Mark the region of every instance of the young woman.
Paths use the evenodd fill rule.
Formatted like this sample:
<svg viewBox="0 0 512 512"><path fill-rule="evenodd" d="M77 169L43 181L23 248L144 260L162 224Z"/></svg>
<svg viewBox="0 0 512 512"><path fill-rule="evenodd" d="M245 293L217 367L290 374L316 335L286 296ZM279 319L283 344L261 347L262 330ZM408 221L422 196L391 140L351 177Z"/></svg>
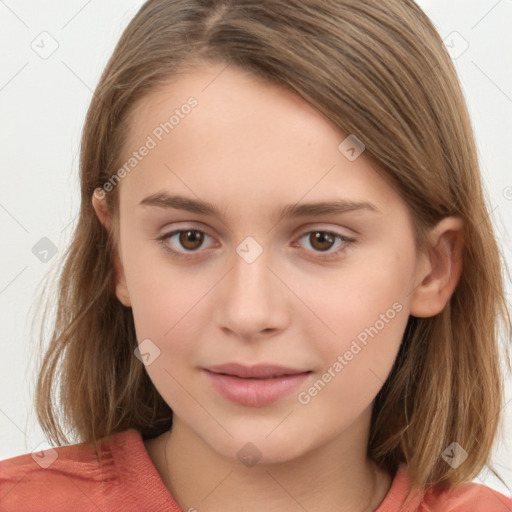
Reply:
<svg viewBox="0 0 512 512"><path fill-rule="evenodd" d="M499 326L510 328L501 271L500 254L485 201L469 117L451 59L431 22L412 0L316 1L148 0L126 29L97 85L82 137L80 218L59 279L59 304L52 338L40 370L36 398L39 421L56 448L16 457L1 462L1 510L131 510L223 512L244 511L504 512L512 510L510 498L472 480L488 462L499 425L503 380L500 368Z"/></svg>

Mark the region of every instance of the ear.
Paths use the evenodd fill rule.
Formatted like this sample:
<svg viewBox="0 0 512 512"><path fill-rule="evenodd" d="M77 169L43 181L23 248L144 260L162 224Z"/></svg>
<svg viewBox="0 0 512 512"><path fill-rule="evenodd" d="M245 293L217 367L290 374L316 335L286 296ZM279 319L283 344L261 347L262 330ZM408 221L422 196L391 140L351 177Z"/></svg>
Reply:
<svg viewBox="0 0 512 512"><path fill-rule="evenodd" d="M430 245L428 255L424 254L420 256L421 261L418 265L416 284L419 282L413 290L410 306L410 315L417 317L431 317L442 311L449 300L456 287L462 272L462 261L464 238L464 224L461 218L455 217L445 217L431 231L429 235Z"/></svg>
<svg viewBox="0 0 512 512"><path fill-rule="evenodd" d="M116 278L116 295L122 304L127 307L131 307L131 303L126 282L120 249L120 242L118 239L114 252L114 263ZM97 189L92 196L92 201L93 207L100 221L107 231L110 232L111 228L111 218L108 212L104 191Z"/></svg>

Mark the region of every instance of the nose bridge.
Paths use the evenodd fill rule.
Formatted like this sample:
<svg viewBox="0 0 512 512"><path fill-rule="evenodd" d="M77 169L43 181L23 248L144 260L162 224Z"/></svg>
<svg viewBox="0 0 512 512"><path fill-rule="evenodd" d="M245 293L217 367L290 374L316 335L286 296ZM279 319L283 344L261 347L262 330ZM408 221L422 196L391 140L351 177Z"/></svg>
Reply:
<svg viewBox="0 0 512 512"><path fill-rule="evenodd" d="M271 255L271 251L267 249L253 237L248 236L236 248L232 269L226 277L227 281L224 286L222 299L218 302L217 318L220 327L226 328L243 336L249 338L266 329L282 328L286 319L283 313L286 309L284 305L286 298L278 295L284 291L279 289L279 281L270 269L273 265Z"/></svg>
<svg viewBox="0 0 512 512"><path fill-rule="evenodd" d="M265 294L269 292L272 287L270 281L273 277L268 268L271 264L269 257L271 253L268 247L264 247L264 242L258 240L252 236L247 236L236 248L236 256L234 259L234 267L232 276L234 289L232 291L238 293L255 295ZM253 297L256 299L262 297Z"/></svg>

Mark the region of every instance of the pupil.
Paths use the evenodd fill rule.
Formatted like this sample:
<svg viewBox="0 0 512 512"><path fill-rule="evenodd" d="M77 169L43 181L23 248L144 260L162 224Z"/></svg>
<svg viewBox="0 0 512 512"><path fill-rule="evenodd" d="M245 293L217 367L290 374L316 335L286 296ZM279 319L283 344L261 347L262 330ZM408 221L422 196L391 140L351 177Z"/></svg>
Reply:
<svg viewBox="0 0 512 512"><path fill-rule="evenodd" d="M333 236L327 233L324 233L318 232L314 234L315 242L320 242L321 247L317 247L317 248L322 249L329 249L332 244L333 240Z"/></svg>

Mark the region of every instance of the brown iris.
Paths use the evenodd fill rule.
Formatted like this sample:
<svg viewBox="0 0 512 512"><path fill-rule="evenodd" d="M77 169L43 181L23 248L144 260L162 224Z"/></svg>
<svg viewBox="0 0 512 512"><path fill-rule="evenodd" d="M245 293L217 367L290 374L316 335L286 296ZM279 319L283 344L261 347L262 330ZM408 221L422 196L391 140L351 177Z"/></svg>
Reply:
<svg viewBox="0 0 512 512"><path fill-rule="evenodd" d="M317 232L313 232L309 235L311 244L311 246L318 250L323 251L328 250L332 245L334 241L334 236L328 233L319 231Z"/></svg>
<svg viewBox="0 0 512 512"><path fill-rule="evenodd" d="M193 251L199 248L203 242L204 238L204 233L196 230L185 230L179 233L179 242L185 249Z"/></svg>

